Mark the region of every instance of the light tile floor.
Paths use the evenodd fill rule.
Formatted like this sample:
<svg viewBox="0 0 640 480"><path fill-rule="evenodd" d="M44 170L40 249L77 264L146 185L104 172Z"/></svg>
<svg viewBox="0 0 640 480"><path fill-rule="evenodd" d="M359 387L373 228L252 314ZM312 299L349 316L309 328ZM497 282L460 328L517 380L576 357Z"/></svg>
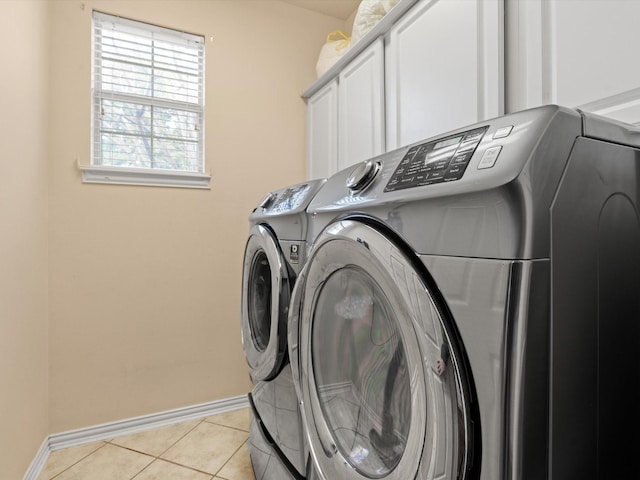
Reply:
<svg viewBox="0 0 640 480"><path fill-rule="evenodd" d="M251 411L247 408L198 420L194 420L102 441L55 451L51 453L39 480L250 480L255 480L248 454L247 445Z"/></svg>

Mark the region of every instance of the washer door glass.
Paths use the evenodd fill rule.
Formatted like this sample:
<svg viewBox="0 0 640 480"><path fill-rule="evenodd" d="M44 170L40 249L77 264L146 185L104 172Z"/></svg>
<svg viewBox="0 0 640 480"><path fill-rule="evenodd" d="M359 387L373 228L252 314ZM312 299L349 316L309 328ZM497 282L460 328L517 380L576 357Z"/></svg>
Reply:
<svg viewBox="0 0 640 480"><path fill-rule="evenodd" d="M251 331L251 337L257 350L261 352L264 352L269 342L271 330L271 309L272 287L271 279L272 275L269 261L266 254L263 250L259 250L254 256L251 264L247 288L248 302L248 318Z"/></svg>
<svg viewBox="0 0 640 480"><path fill-rule="evenodd" d="M350 218L328 225L318 237L295 289L289 327L295 336L290 344L290 358L299 364L297 382L310 451L320 477L325 479L356 480L462 479L467 477L469 453L472 449L467 390L460 374L461 356L447 329L450 319L443 319L435 288L428 275L385 234L372 226Z"/></svg>
<svg viewBox="0 0 640 480"><path fill-rule="evenodd" d="M411 398L409 372L406 366L405 350L391 304L376 281L362 269L352 266L346 266L330 274L320 291L314 313L311 350L316 388L323 414L342 456L361 474L368 478L386 477L398 464L405 449L411 422Z"/></svg>

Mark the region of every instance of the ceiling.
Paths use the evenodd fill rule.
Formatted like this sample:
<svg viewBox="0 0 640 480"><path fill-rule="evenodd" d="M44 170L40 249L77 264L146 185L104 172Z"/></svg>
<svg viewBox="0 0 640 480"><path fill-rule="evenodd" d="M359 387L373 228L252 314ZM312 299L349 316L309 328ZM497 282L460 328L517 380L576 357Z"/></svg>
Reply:
<svg viewBox="0 0 640 480"><path fill-rule="evenodd" d="M361 0L281 0L287 3L319 13L334 17L342 20L346 20L355 11Z"/></svg>

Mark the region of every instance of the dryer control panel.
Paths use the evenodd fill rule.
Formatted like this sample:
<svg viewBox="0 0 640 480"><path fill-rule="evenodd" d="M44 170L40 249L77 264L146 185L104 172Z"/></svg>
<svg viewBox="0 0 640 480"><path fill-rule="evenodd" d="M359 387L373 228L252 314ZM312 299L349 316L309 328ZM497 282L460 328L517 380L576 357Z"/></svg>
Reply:
<svg viewBox="0 0 640 480"><path fill-rule="evenodd" d="M462 177L467 166L481 140L489 127L485 126L426 143L411 147L406 153L398 165L383 191L389 192L408 188L458 180Z"/></svg>
<svg viewBox="0 0 640 480"><path fill-rule="evenodd" d="M292 211L299 207L307 200L308 194L311 189L310 184L300 184L288 188L276 195L276 197L269 209L273 213L284 213Z"/></svg>

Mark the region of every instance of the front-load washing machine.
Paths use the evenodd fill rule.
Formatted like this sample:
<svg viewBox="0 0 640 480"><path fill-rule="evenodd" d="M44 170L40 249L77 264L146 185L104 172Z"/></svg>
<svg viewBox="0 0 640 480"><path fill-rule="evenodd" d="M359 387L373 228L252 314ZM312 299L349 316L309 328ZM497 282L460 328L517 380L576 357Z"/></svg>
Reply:
<svg viewBox="0 0 640 480"><path fill-rule="evenodd" d="M318 478L328 480L425 480L429 479L552 480L635 478L640 426L640 362L637 355L640 332L640 129L561 107L545 106L476 124L390 152L343 171L330 178L308 208L314 243L294 289L289 316L289 348L294 379L300 392L303 423Z"/></svg>
<svg viewBox="0 0 640 480"><path fill-rule="evenodd" d="M267 195L249 217L250 229L244 255L241 325L243 345L254 387L249 397L253 418L250 429L250 455L257 480L302 478L306 468L306 454L297 397L287 354L287 320L291 292L297 275L306 258L307 246L307 206L325 180L316 180L281 189Z"/></svg>

